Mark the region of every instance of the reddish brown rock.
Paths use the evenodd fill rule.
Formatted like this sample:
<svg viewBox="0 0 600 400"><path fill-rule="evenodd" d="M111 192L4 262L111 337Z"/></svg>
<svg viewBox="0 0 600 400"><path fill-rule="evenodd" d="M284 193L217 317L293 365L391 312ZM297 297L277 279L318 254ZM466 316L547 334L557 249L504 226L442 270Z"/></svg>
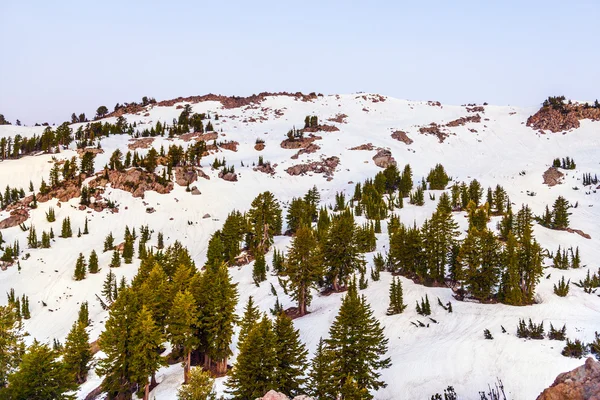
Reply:
<svg viewBox="0 0 600 400"><path fill-rule="evenodd" d="M142 138L130 139L128 145L129 150L144 149L150 148L155 139L151 137L146 137Z"/></svg>
<svg viewBox="0 0 600 400"><path fill-rule="evenodd" d="M100 148L101 149L96 148L92 148L88 147L88 148L81 149L77 149L78 156L81 158L87 152L89 152L95 154L100 154L104 153L104 150Z"/></svg>
<svg viewBox="0 0 600 400"><path fill-rule="evenodd" d="M206 141L204 142L216 140L218 138L218 134L215 132L202 133L198 132L191 132L193 133L188 133L179 135L178 138L183 140L186 142L188 142L194 139L197 141Z"/></svg>
<svg viewBox="0 0 600 400"><path fill-rule="evenodd" d="M391 137L404 143L407 145L413 144L413 140L409 138L406 132L399 130L395 131L391 134Z"/></svg>
<svg viewBox="0 0 600 400"><path fill-rule="evenodd" d="M81 195L79 183L77 180L70 180L66 181L63 181L58 184L58 186L51 188L48 193L42 194L37 194L37 200L40 202L45 202L53 198L56 198L62 202L66 202Z"/></svg>
<svg viewBox="0 0 600 400"><path fill-rule="evenodd" d="M346 118L349 117L345 114L343 114L339 113L341 114L336 114L335 116L328 119L327 120L331 122L334 122L342 124L343 122L343 124L347 123Z"/></svg>
<svg viewBox="0 0 600 400"><path fill-rule="evenodd" d="M335 156L330 157L321 159L321 161L316 161L304 164L295 165L286 169L286 172L290 175L296 176L299 175L304 175L309 172L323 174L328 177L332 176L336 168L339 164L339 158Z"/></svg>
<svg viewBox="0 0 600 400"><path fill-rule="evenodd" d="M158 106L172 106L178 103L186 102L194 104L196 103L208 101L215 101L220 102L225 109L229 109L260 104L262 102L268 97L275 96L284 96L291 97L304 102L312 101L318 98L316 93L304 94L300 92L295 93L281 92L274 93L270 92L264 92L246 97L217 95L213 94L208 94L200 96L180 97L173 99L158 102Z"/></svg>
<svg viewBox="0 0 600 400"><path fill-rule="evenodd" d="M462 117L458 119L449 122L444 126L451 127L464 126L465 124L470 123L480 123L481 121L481 116L478 114L474 115L476 116L472 116Z"/></svg>
<svg viewBox="0 0 600 400"><path fill-rule="evenodd" d="M364 144L354 147L350 148L350 150L366 150L370 151L375 149L375 148L372 143L366 143L368 144Z"/></svg>
<svg viewBox="0 0 600 400"><path fill-rule="evenodd" d="M272 175L274 175L276 172L274 168L277 165L273 166L268 162L261 165L259 165L253 168L254 171L256 171Z"/></svg>
<svg viewBox="0 0 600 400"><path fill-rule="evenodd" d="M187 186L192 183L196 181L198 177L198 174L195 168L191 167L175 167L175 177L176 183L180 186Z"/></svg>
<svg viewBox="0 0 600 400"><path fill-rule="evenodd" d="M560 110L551 106L545 106L533 115L528 118L526 125L536 130L548 130L552 132L559 132L566 131L580 127L580 120L589 119L595 121L600 121L600 108L587 107L578 103L573 104L564 104Z"/></svg>
<svg viewBox="0 0 600 400"><path fill-rule="evenodd" d="M381 168L385 168L391 165L396 165L396 161L392 156L392 152L386 149L379 149L377 153L373 158L374 162L377 166Z"/></svg>
<svg viewBox="0 0 600 400"><path fill-rule="evenodd" d="M11 211L10 216L1 221L0 222L0 229L4 229L16 226L21 224L25 222L28 218L29 214L27 209L18 209Z"/></svg>
<svg viewBox="0 0 600 400"><path fill-rule="evenodd" d="M261 143L256 143L254 147L255 150L260 151L264 150L265 146L265 143L263 142L259 142Z"/></svg>
<svg viewBox="0 0 600 400"><path fill-rule="evenodd" d="M220 142L218 145L220 148L225 149L232 151L237 152L237 147L239 144L238 142L234 141L226 141L224 142Z"/></svg>
<svg viewBox="0 0 600 400"><path fill-rule="evenodd" d="M104 187L108 184L113 188L123 190L132 193L133 197L139 197L143 198L146 191L155 191L161 194L169 193L173 188L173 182L160 183L161 178L153 173L149 173L139 168L132 168L124 171L108 170L108 178L107 180L103 172L90 181L88 186L91 188Z"/></svg>
<svg viewBox="0 0 600 400"><path fill-rule="evenodd" d="M221 171L218 176L222 179L231 182L235 182L239 179L237 179L237 174L230 172L224 174L223 171Z"/></svg>
<svg viewBox="0 0 600 400"><path fill-rule="evenodd" d="M546 184L551 187L561 183L562 177L563 179L564 174L554 167L551 167L543 173L543 183Z"/></svg>
<svg viewBox="0 0 600 400"><path fill-rule="evenodd" d="M596 361L591 357L586 360L584 365L568 372L559 374L552 385L541 393L536 400L600 400L600 362Z"/></svg>
<svg viewBox="0 0 600 400"><path fill-rule="evenodd" d="M591 236L581 230L577 229L567 228L567 232L571 233L575 233L587 239L591 239Z"/></svg>
<svg viewBox="0 0 600 400"><path fill-rule="evenodd" d="M308 136L301 139L287 139L281 142L280 146L285 149L296 149L305 148L315 141L323 138L312 134Z"/></svg>
<svg viewBox="0 0 600 400"><path fill-rule="evenodd" d="M432 123L428 126L427 126L419 128L419 132L422 134L428 135L432 135L437 137L440 143L441 143L451 134L444 130L443 131L443 127L435 123Z"/></svg>
<svg viewBox="0 0 600 400"><path fill-rule="evenodd" d="M291 159L298 159L299 156L303 154L307 154L314 153L319 150L320 150L320 146L317 145L313 143L310 143L309 145L305 147L300 149L295 155L291 156Z"/></svg>

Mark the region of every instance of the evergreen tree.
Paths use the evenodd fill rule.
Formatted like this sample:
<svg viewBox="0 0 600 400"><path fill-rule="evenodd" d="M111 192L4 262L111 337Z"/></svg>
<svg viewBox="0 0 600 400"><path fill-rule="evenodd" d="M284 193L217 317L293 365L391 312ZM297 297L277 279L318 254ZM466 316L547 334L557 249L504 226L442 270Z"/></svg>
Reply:
<svg viewBox="0 0 600 400"><path fill-rule="evenodd" d="M89 326L90 321L89 316L89 306L87 301L81 303L79 312L78 313L78 317L77 321L85 327Z"/></svg>
<svg viewBox="0 0 600 400"><path fill-rule="evenodd" d="M335 397L331 397L330 393L334 384L332 381L331 351L326 347L324 340L321 338L310 364L310 369L308 375L308 384L306 385L309 390L309 394L318 399L335 399Z"/></svg>
<svg viewBox="0 0 600 400"><path fill-rule="evenodd" d="M93 249L89 256L88 265L88 272L91 274L95 274L99 272L98 262L98 258L97 253Z"/></svg>
<svg viewBox="0 0 600 400"><path fill-rule="evenodd" d="M248 213L248 221L250 225L250 237L247 241L254 253L261 252L264 254L269 248L272 243L273 235L281 234L282 222L281 209L279 203L271 192L266 191L260 194L252 201L251 208Z"/></svg>
<svg viewBox="0 0 600 400"><path fill-rule="evenodd" d="M63 238L67 238L72 237L72 232L70 219L71 218L67 217L62 221L61 236Z"/></svg>
<svg viewBox="0 0 600 400"><path fill-rule="evenodd" d="M90 350L89 341L89 337L85 329L85 325L76 320L66 339L64 347L63 359L66 369L74 376L76 384L80 384L86 381L89 364L92 358L92 354Z"/></svg>
<svg viewBox="0 0 600 400"><path fill-rule="evenodd" d="M114 273L110 269L109 272L106 276L101 293L109 304L112 304L116 299L116 294L115 296L117 286L116 277Z"/></svg>
<svg viewBox="0 0 600 400"><path fill-rule="evenodd" d="M110 264L109 265L110 268L119 268L121 265L121 258L118 250L114 250L113 253Z"/></svg>
<svg viewBox="0 0 600 400"><path fill-rule="evenodd" d="M152 317L152 313L144 305L137 316L132 335L133 342L131 348L131 360L130 358L132 376L133 380L144 387L144 400L149 400L149 395L150 377L165 363L159 352L163 339L160 329L155 323Z"/></svg>
<svg viewBox="0 0 600 400"><path fill-rule="evenodd" d="M178 400L218 400L214 388L214 380L211 376L210 372L207 371L203 371L201 367L194 367L189 374L189 381L181 386L177 391Z"/></svg>
<svg viewBox="0 0 600 400"><path fill-rule="evenodd" d="M253 267L253 280L256 286L259 286L259 283L266 280L266 268L267 270L265 258L263 253L260 252L256 254L255 261Z"/></svg>
<svg viewBox="0 0 600 400"><path fill-rule="evenodd" d="M7 384L9 374L15 370L21 361L25 348L23 341L22 323L17 311L13 304L9 301L8 306L0 306L0 388L4 388Z"/></svg>
<svg viewBox="0 0 600 400"><path fill-rule="evenodd" d="M61 400L74 399L74 396L66 394L66 393L75 389L76 387L69 372L58 358L59 354L47 345L34 341L27 351L24 355L18 370L9 376L8 381L7 398L18 400L34 399L39 400Z"/></svg>
<svg viewBox="0 0 600 400"><path fill-rule="evenodd" d="M284 267L285 269L284 273L289 279L289 288L292 298L298 302L298 312L300 316L305 315L308 307L312 301L311 289L319 280L322 276L321 257L316 238L312 229L306 226L301 226L298 229L290 247Z"/></svg>
<svg viewBox="0 0 600 400"><path fill-rule="evenodd" d="M133 237L130 236L125 238L125 240L123 250L123 255L122 253L124 263L127 264L131 264L133 259L134 253L134 248Z"/></svg>
<svg viewBox="0 0 600 400"><path fill-rule="evenodd" d="M201 278L201 283L198 288L198 294L195 296L200 307L199 323L203 333L202 344L205 350L205 362L209 368L212 362L216 362L216 373L220 375L227 371L227 359L231 354L230 345L233 334L233 327L236 320L235 310L238 297L236 283L232 285L226 264L223 263L219 266L207 269Z"/></svg>
<svg viewBox="0 0 600 400"><path fill-rule="evenodd" d="M238 337L238 341L240 344L241 349L241 344L246 338L249 332L259 320L260 314L258 307L254 304L253 297L249 296L244 312L242 319L240 322L240 332Z"/></svg>
<svg viewBox="0 0 600 400"><path fill-rule="evenodd" d="M167 336L174 349L180 349L185 357L184 362L184 384L189 382L190 369L191 365L191 353L193 349L198 343L195 333L195 327L198 322L198 312L194 298L190 292L187 290L178 292L175 296L167 320L168 325L167 330Z"/></svg>
<svg viewBox="0 0 600 400"><path fill-rule="evenodd" d="M403 302L403 293L402 284L401 280L394 277L391 283L389 294L390 298L390 304L388 308L387 315L393 315L398 314L403 312L406 306Z"/></svg>
<svg viewBox="0 0 600 400"><path fill-rule="evenodd" d="M80 253L76 263L74 275L74 280L79 281L85 279L86 275L86 264L85 259L82 253Z"/></svg>
<svg viewBox="0 0 600 400"><path fill-rule="evenodd" d="M308 353L300 339L299 331L294 328L292 321L286 314L282 312L277 316L274 324L275 342L275 350L277 361L277 366L275 372L275 387L277 391L288 394L292 396L300 395L305 381L303 377L306 369L306 361Z"/></svg>
<svg viewBox="0 0 600 400"><path fill-rule="evenodd" d="M374 390L387 386L380 378L380 370L391 367L391 362L389 358L382 358L387 351L388 340L384 335L383 330L364 297L359 297L355 281L349 285L348 291L342 302L340 309L329 331L330 336L326 343L331 352L332 376L332 386L329 393L334 396L338 395L342 390L349 376L354 378L359 389ZM371 399L372 395L366 391L364 399Z"/></svg>
<svg viewBox="0 0 600 400"><path fill-rule="evenodd" d="M231 395L234 399L255 399L262 396L267 392L276 386L276 373L278 365L277 354L275 349L277 340L270 320L264 315L262 320L255 325L249 332L247 337L244 341L240 343L239 354L235 364L226 383L228 389L227 393Z"/></svg>
<svg viewBox="0 0 600 400"><path fill-rule="evenodd" d="M568 211L569 205L567 200L563 197L559 196L555 202L553 206L553 211L552 228L562 230L566 229L569 225L569 220Z"/></svg>
<svg viewBox="0 0 600 400"><path fill-rule="evenodd" d="M523 305L523 294L520 286L519 263L518 242L512 233L509 233L507 243L503 253L503 258L505 266L505 270L502 279L499 296L501 301L506 304L515 305Z"/></svg>
<svg viewBox="0 0 600 400"><path fill-rule="evenodd" d="M339 291L346 283L351 274L355 273L355 270L364 268L364 259L358 250L356 239L356 228L352 214L349 212L344 212L333 219L329 232L323 245L323 256L327 281L335 291Z"/></svg>
<svg viewBox="0 0 600 400"><path fill-rule="evenodd" d="M111 250L113 250L114 246L114 238L112 234L112 232L110 232L105 239L104 244L104 252Z"/></svg>

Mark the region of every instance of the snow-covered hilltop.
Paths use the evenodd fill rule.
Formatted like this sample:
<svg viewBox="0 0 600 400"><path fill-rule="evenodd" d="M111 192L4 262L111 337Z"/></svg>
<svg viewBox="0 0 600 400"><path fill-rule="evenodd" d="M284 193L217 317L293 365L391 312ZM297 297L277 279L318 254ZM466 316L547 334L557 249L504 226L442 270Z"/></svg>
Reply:
<svg viewBox="0 0 600 400"><path fill-rule="evenodd" d="M536 221L532 232L547 256L560 249L579 249L580 268L554 269L552 256L543 259L544 270L535 290L535 305L513 306L496 302L458 301L448 282L428 287L400 275L406 309L401 314L387 315L392 274L384 270L376 282L367 272L368 286L362 290L389 341L386 355L393 365L380 373L387 386L372 393L375 399L425 399L452 385L463 399L479 399L478 393L500 378L510 399L534 399L558 374L581 365L584 360L561 356L565 341L532 340L516 337L520 319L559 328L566 324L566 337L590 344L600 330L600 299L594 287L589 294L574 283L598 273L600 254L600 187L594 176L600 173L600 123L593 105L563 112L548 104L547 115L538 115L538 109L475 104L454 106L431 101L407 101L374 94L327 95L277 94L241 98L207 95L125 107L95 121L69 124L74 140L56 152L51 145L36 150L34 135L43 146L45 126L0 125L0 151L16 141L31 154L0 160L0 187L5 207L0 213L2 255L18 242L21 255L0 262L0 293L14 291L18 298L28 297L30 318L23 321L28 345L35 340L51 343L56 339L63 343L84 302L89 302L89 339L96 342L110 314L99 301L107 273L131 282L140 265L137 240L132 263L109 269L113 251L103 251L105 239L111 232L119 246L126 228L147 226L154 232L147 246L158 247L158 233L162 233L165 247L178 241L187 248L198 270L206 263L209 240L234 209L245 213L259 194L269 190L283 207L283 234L287 229L285 218L290 202L316 186L320 195L320 206L335 206L338 193L344 193L347 203L354 196L356 184L372 178L389 165L411 165L415 190L437 164L441 164L451 179L444 192L451 194L451 185L478 180L483 189L482 204L486 201L487 188L504 187L515 214L526 204L539 217L561 196L570 204L568 230L546 228ZM249 296L269 315L277 300L285 310L297 305L272 269L258 287L253 280L253 260L246 264L241 256L228 270L240 293L235 312L241 317ZM322 293L314 288L309 313L293 321L311 358L321 338L326 338L345 293ZM364 254L370 272L377 254L387 255L391 248L388 233L391 213L407 226L420 225L435 212L442 190L425 190L422 206L410 204L408 197L381 221L381 233L376 233L376 250ZM184 376L181 362L158 369L156 386L150 394L157 399L175 399ZM80 252L87 260L93 250L97 252L100 271L76 282L74 271ZM286 253L293 237L277 234L265 258L271 266L274 251ZM466 238L470 220L465 206L451 212L462 239ZM92 371L76 393L81 400L100 385L102 378ZM50 248L27 245L33 226L39 236L53 229ZM568 158L574 165L556 165L550 174L559 184L544 184L544 175L555 161ZM427 295L432 312L429 317L418 315L414 305ZM553 288L563 276L571 288L565 297L556 296ZM236 365L239 326L233 337L228 365ZM61 222L68 216L74 236L61 239ZM93 162L82 168L86 150L76 145L86 137ZM503 216L490 214L485 226L494 233ZM69 143L61 128L53 126L54 142ZM185 111L187 131L173 132ZM216 378L217 391L224 394L226 377ZM166 165L173 156L188 160L174 166ZM110 124L135 134L120 133L99 124ZM354 218L358 226L370 221L363 214ZM545 118L564 118L556 123L540 123ZM483 330L489 330L494 340L485 339ZM55 222L48 222L48 212L55 213ZM118 148L123 156L120 161L113 156ZM438 303L452 305L452 313ZM183 153L173 155L179 145Z"/></svg>

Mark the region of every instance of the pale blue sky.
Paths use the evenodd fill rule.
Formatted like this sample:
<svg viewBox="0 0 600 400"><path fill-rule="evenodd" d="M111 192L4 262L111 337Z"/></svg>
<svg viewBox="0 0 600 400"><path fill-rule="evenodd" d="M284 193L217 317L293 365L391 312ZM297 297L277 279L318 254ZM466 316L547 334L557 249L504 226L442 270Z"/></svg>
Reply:
<svg viewBox="0 0 600 400"><path fill-rule="evenodd" d="M600 96L600 0L492 1L310 1L293 2L279 1L78 1L0 0L0 112L13 123L17 118L26 123L64 121L74 112L91 115L100 104L112 109L117 102L138 101L144 95L163 99L211 92L234 95L247 95L263 91L295 91L331 93L376 92L396 97L417 100L435 100L455 104L487 101L493 104L536 105L549 95L563 94L570 98L592 100Z"/></svg>

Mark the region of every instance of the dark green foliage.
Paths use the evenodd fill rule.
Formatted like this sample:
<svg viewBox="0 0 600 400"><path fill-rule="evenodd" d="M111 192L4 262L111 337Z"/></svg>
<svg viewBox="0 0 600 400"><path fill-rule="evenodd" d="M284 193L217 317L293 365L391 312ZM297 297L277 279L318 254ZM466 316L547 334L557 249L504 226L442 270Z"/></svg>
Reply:
<svg viewBox="0 0 600 400"><path fill-rule="evenodd" d="M566 282L565 281L564 275L561 280L556 284L554 286L554 293L559 296L562 297L566 297L569 292L570 286L569 288L570 280Z"/></svg>
<svg viewBox="0 0 600 400"><path fill-rule="evenodd" d="M444 168L441 164L437 164L433 169L431 169L427 177L427 181L429 184L429 190L441 190L445 189L449 182L449 178Z"/></svg>
<svg viewBox="0 0 600 400"><path fill-rule="evenodd" d="M105 252L111 250L113 250L114 246L114 238L111 231L111 233L109 233L105 239L104 243L104 247L103 251Z"/></svg>
<svg viewBox="0 0 600 400"><path fill-rule="evenodd" d="M275 387L277 391L288 394L292 396L300 395L305 381L303 377L305 373L308 353L300 339L299 331L294 328L292 321L284 312L277 315L273 328L276 337L274 346L277 362L274 379Z"/></svg>
<svg viewBox="0 0 600 400"><path fill-rule="evenodd" d="M86 264L85 259L82 253L80 253L76 263L74 275L74 280L79 281L85 279L86 275Z"/></svg>
<svg viewBox="0 0 600 400"><path fill-rule="evenodd" d="M279 251L275 248L273 251L272 265L274 273L278 275L284 272L285 259L283 254L284 253Z"/></svg>
<svg viewBox="0 0 600 400"><path fill-rule="evenodd" d="M596 288L600 287L600 267L597 273L591 275L588 269L586 277L584 280L581 280L577 283L572 283L575 285L582 288L584 292L590 294L595 292Z"/></svg>
<svg viewBox="0 0 600 400"><path fill-rule="evenodd" d="M178 400L217 400L216 393L214 389L214 380L209 371L205 371L200 367L196 367L191 370L188 382L180 387L177 392L177 396Z"/></svg>
<svg viewBox="0 0 600 400"><path fill-rule="evenodd" d="M83 383L86 380L90 362L92 358L92 354L90 350L89 337L85 329L85 325L77 321L76 320L68 335L65 342L63 356L63 360L65 367L74 377L74 381L79 384Z"/></svg>
<svg viewBox="0 0 600 400"><path fill-rule="evenodd" d="M410 194L410 204L412 204L418 206L423 206L424 204L424 191L422 187L417 187L417 188L414 192Z"/></svg>
<svg viewBox="0 0 600 400"><path fill-rule="evenodd" d="M370 392L386 386L380 378L380 370L391 367L391 360L383 357L387 350L388 339L383 335L383 330L364 297L359 297L355 283L351 283L341 305L339 312L332 325L329 332L330 337L325 341L327 350L330 354L331 373L327 393L330 398L336 396L344 391L344 387L350 376L355 380L357 388L362 393L363 399L372 399Z"/></svg>
<svg viewBox="0 0 600 400"><path fill-rule="evenodd" d="M389 306L387 311L387 315L393 315L397 314L402 313L407 306L403 302L403 294L402 283L400 279L393 277L390 287L389 294L390 301L389 302Z"/></svg>
<svg viewBox="0 0 600 400"><path fill-rule="evenodd" d="M242 318L239 324L240 328L239 338L238 336L239 347L241 348L242 343L246 338L250 331L258 321L260 316L260 312L254 303L252 296L249 296Z"/></svg>
<svg viewBox="0 0 600 400"><path fill-rule="evenodd" d="M253 280L256 286L259 286L260 282L266 281L266 275L267 269L264 254L259 252L256 257L253 267Z"/></svg>
<svg viewBox="0 0 600 400"><path fill-rule="evenodd" d="M375 229L373 224L367 223L363 225L356 227L355 235L355 239L357 244L358 251L361 253L373 252L376 248L376 242Z"/></svg>
<svg viewBox="0 0 600 400"><path fill-rule="evenodd" d="M488 340L493 340L493 337L491 333L488 329L485 329L484 332L484 338Z"/></svg>
<svg viewBox="0 0 600 400"><path fill-rule="evenodd" d="M72 237L72 235L71 222L69 217L67 217L62 221L61 236L63 238L67 238Z"/></svg>
<svg viewBox="0 0 600 400"><path fill-rule="evenodd" d="M597 332L595 332L595 339L589 345L590 352L595 355L596 359L600 361L600 334Z"/></svg>
<svg viewBox="0 0 600 400"><path fill-rule="evenodd" d="M417 313L424 316L428 316L431 315L431 310L430 303L428 299L428 296L426 295L425 299L421 298L420 304L417 300L416 305L416 309Z"/></svg>
<svg viewBox="0 0 600 400"><path fill-rule="evenodd" d="M109 265L110 268L117 268L121 266L121 258L118 250L114 250L113 253L110 264Z"/></svg>
<svg viewBox="0 0 600 400"><path fill-rule="evenodd" d="M535 339L539 340L544 338L544 334L543 321L539 324L534 324L530 318L527 325L524 320L520 318L517 328L517 337L522 338L528 338Z"/></svg>
<svg viewBox="0 0 600 400"><path fill-rule="evenodd" d="M282 220L281 209L279 203L275 198L272 193L267 191L260 194L252 201L251 208L246 216L248 216L249 228L248 236L246 241L249 245L253 253L261 252L266 253L272 243L274 235L281 234L282 224Z"/></svg>
<svg viewBox="0 0 600 400"><path fill-rule="evenodd" d="M568 211L569 205L566 199L565 199L560 195L555 202L553 206L553 213L552 228L561 230L565 229L569 226L569 222Z"/></svg>
<svg viewBox="0 0 600 400"><path fill-rule="evenodd" d="M577 358L582 358L587 351L586 347L578 338L574 341L567 339L565 346L562 351L561 354L566 357Z"/></svg>
<svg viewBox="0 0 600 400"><path fill-rule="evenodd" d="M566 339L566 325L565 325L560 329L555 329L551 323L550 325L550 329L548 333L548 338L552 340L558 340L562 341Z"/></svg>
<svg viewBox="0 0 600 400"><path fill-rule="evenodd" d="M309 393L314 397L320 399L335 399L331 396L330 392L333 388L331 365L331 359L332 355L330 350L326 346L324 341L321 337L315 353L311 361L310 370L308 374L308 381L307 388L309 388Z"/></svg>
<svg viewBox="0 0 600 400"><path fill-rule="evenodd" d="M96 250L92 250L89 257L88 266L88 271L90 274L94 274L99 272L98 259L98 257L95 251Z"/></svg>
<svg viewBox="0 0 600 400"><path fill-rule="evenodd" d="M55 213L54 209L51 206L46 213L46 218L48 222L53 222L56 220Z"/></svg>
<svg viewBox="0 0 600 400"><path fill-rule="evenodd" d="M77 322L81 324L85 327L89 326L90 321L89 316L89 309L88 302L86 301L81 303L80 308L78 313L78 317Z"/></svg>
<svg viewBox="0 0 600 400"><path fill-rule="evenodd" d="M69 372L62 362L58 360L59 354L47 345L35 341L27 350L17 371L10 375L8 379L8 388L4 388L7 392L7 398L17 400L37 399L38 400L61 400L72 399L75 397L66 393L77 388Z"/></svg>

